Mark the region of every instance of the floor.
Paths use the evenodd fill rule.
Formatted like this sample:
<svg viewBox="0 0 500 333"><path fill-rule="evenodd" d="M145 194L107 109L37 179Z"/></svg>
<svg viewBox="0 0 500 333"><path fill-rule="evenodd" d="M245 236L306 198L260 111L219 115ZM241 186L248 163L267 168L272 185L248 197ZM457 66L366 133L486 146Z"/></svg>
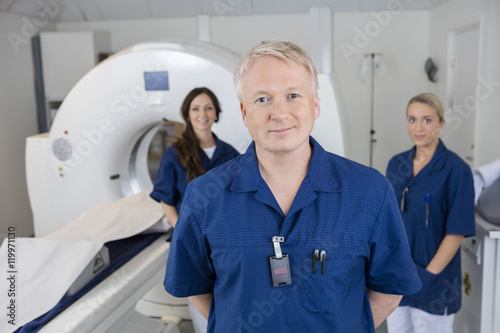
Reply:
<svg viewBox="0 0 500 333"><path fill-rule="evenodd" d="M195 333L194 328L191 321L189 320L182 320L179 324L178 326L180 333Z"/></svg>

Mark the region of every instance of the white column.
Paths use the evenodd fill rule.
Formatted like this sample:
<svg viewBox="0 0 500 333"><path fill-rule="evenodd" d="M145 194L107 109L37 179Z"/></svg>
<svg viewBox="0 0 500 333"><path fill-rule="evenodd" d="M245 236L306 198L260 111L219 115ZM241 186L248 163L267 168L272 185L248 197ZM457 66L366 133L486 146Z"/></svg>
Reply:
<svg viewBox="0 0 500 333"><path fill-rule="evenodd" d="M313 7L310 9L311 39L310 37L311 43L310 55L319 73L332 73L332 10L328 7Z"/></svg>

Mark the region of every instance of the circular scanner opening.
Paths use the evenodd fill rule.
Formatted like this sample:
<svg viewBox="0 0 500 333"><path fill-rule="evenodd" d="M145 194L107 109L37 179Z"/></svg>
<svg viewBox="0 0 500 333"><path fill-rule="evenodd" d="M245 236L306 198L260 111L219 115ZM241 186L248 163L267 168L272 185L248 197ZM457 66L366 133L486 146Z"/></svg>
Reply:
<svg viewBox="0 0 500 333"><path fill-rule="evenodd" d="M128 179L123 179L124 183L121 184L125 186L123 189L125 195L137 193L145 189L152 188L157 174L160 167L161 158L163 153L177 138L181 136L184 128L184 124L177 122L168 122L163 121L153 124L145 130L141 136L136 141L130 155L128 166Z"/></svg>
<svg viewBox="0 0 500 333"><path fill-rule="evenodd" d="M151 139L148 150L147 159L148 173L153 183L155 179L160 166L160 163L163 152L172 144L175 142L176 138L178 138L182 135L183 125L182 123L174 122L167 122L157 129Z"/></svg>

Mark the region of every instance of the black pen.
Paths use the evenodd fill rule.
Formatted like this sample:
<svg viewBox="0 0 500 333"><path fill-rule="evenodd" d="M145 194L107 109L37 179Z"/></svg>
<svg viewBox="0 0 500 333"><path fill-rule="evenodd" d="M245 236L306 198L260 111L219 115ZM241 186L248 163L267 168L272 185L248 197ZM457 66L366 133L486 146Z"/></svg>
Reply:
<svg viewBox="0 0 500 333"><path fill-rule="evenodd" d="M325 273L326 258L326 254L325 250L321 250L321 256L320 260L322 261L322 275L326 274Z"/></svg>
<svg viewBox="0 0 500 333"><path fill-rule="evenodd" d="M317 248L314 252L312 260L312 272L314 275L316 268L316 260L317 262L320 258L319 259L320 254L319 256L319 251Z"/></svg>

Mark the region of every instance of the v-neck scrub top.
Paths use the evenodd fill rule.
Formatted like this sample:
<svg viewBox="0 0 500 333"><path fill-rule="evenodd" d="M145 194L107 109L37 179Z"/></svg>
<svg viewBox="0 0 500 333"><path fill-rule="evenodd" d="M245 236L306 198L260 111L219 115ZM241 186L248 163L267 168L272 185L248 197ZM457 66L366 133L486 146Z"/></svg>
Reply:
<svg viewBox="0 0 500 333"><path fill-rule="evenodd" d="M165 150L162 156L159 169L155 181L153 190L150 197L159 202L163 202L168 205L175 206L179 213L180 208L187 185L186 182L187 170L181 166L179 157L173 145ZM224 163L241 154L232 147L232 146L221 140L220 141L214 133L213 135L216 142L216 147L211 160L207 155L202 148L199 148L199 153L201 160L203 166L207 171Z"/></svg>
<svg viewBox="0 0 500 333"><path fill-rule="evenodd" d="M412 294L421 288L414 263L411 259L404 229L393 191L387 179L374 170L325 151L314 139L310 138L312 154L308 171L286 216L259 172L254 143L250 145L245 154L197 178L189 184L173 236L164 283L166 290L174 296L183 297L214 292L209 316L208 332L374 332L374 325L366 288L386 294ZM289 257L292 285L272 287L269 258L274 255L272 236L285 237L280 249ZM321 272L321 262L316 262L316 272L312 274L312 259L315 249L326 251L325 274Z"/></svg>
<svg viewBox="0 0 500 333"><path fill-rule="evenodd" d="M425 269L436 253L445 235L458 235L471 236L475 235L474 202L474 193L472 173L468 165L454 153L448 150L440 140L436 151L430 162L413 178L413 158L415 154L415 147L392 158L388 164L387 177L393 186L397 201L403 206L401 211L413 259L417 267L423 286L420 292L413 295L403 297L400 306L411 306L433 314L449 314L456 313L461 307L461 278L460 249L440 274L435 275Z"/></svg>

